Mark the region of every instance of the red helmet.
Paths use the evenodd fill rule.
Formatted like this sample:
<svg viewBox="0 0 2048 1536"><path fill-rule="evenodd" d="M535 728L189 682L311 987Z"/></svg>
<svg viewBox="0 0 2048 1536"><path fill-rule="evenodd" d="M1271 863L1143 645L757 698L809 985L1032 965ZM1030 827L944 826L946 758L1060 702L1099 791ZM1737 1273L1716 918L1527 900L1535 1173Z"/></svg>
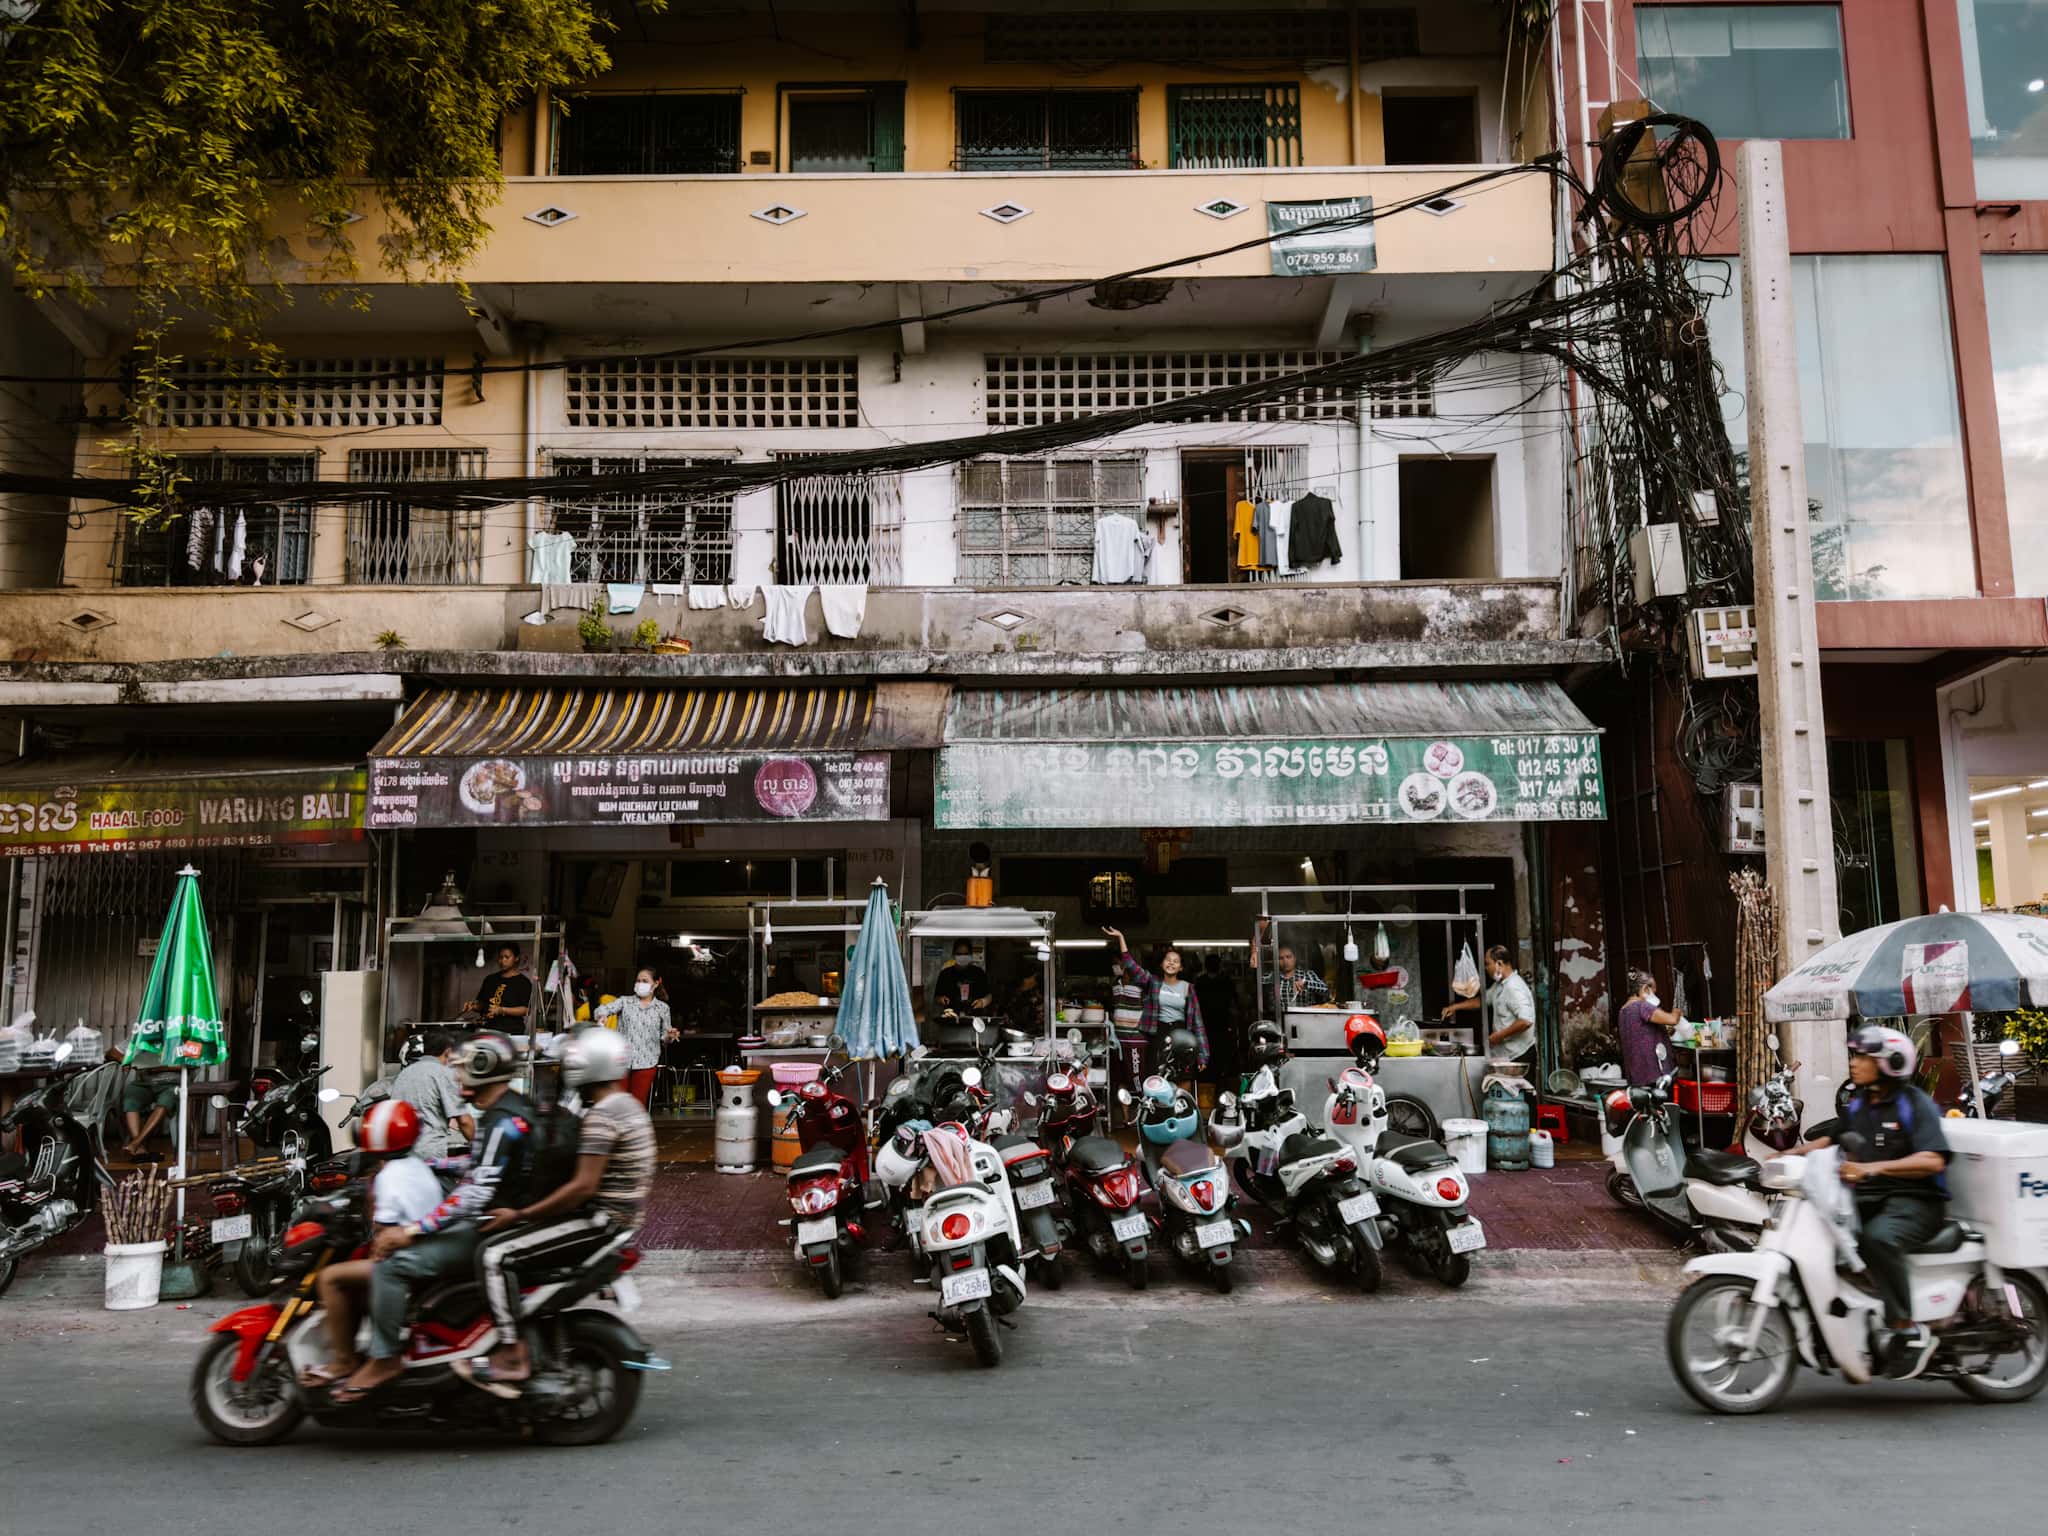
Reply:
<svg viewBox="0 0 2048 1536"><path fill-rule="evenodd" d="M386 1098L370 1106L363 1114L357 1140L362 1151L378 1154L393 1154L411 1149L416 1143L420 1129L418 1113L409 1102Z"/></svg>
<svg viewBox="0 0 2048 1536"><path fill-rule="evenodd" d="M1362 1048L1369 1049L1371 1055L1377 1057L1384 1054L1387 1043L1385 1033L1374 1017L1364 1012L1350 1015L1345 1024L1345 1043L1347 1051L1355 1057L1360 1054Z"/></svg>

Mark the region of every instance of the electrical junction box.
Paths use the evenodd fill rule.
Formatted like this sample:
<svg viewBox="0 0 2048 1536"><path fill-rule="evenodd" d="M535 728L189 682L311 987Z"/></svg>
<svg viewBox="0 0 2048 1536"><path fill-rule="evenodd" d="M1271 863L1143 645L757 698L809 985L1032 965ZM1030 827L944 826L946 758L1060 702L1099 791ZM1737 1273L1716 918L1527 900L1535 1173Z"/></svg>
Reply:
<svg viewBox="0 0 2048 1536"><path fill-rule="evenodd" d="M1724 814L1725 850L1730 853L1761 853L1765 851L1765 830L1763 786L1756 783L1736 783L1728 786L1724 792Z"/></svg>
<svg viewBox="0 0 2048 1536"><path fill-rule="evenodd" d="M1757 615L1753 605L1736 607L1697 609L1690 614L1690 647L1693 676L1702 680L1756 675L1758 668Z"/></svg>
<svg viewBox="0 0 2048 1536"><path fill-rule="evenodd" d="M1681 596L1687 591L1688 585L1681 531L1677 524L1655 524L1637 528L1630 536L1629 546L1635 600L1639 606L1661 598Z"/></svg>

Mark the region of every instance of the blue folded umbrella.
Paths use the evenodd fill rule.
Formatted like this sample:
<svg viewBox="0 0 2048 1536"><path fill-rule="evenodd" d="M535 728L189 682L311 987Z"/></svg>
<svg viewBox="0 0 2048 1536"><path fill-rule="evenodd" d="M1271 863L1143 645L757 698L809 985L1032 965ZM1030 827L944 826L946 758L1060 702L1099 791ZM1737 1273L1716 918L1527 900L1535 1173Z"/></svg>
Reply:
<svg viewBox="0 0 2048 1536"><path fill-rule="evenodd" d="M855 945L848 961L838 1012L838 1032L846 1042L849 1057L855 1060L880 1059L908 1052L921 1043L886 883L878 879L873 884Z"/></svg>

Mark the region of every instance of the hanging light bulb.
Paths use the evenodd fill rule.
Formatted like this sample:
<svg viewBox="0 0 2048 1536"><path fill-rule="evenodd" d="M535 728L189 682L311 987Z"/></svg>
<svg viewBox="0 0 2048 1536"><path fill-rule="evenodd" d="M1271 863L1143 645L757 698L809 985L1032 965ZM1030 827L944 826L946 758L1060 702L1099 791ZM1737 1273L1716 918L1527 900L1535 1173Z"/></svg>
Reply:
<svg viewBox="0 0 2048 1536"><path fill-rule="evenodd" d="M1342 952L1344 960L1348 963L1355 963L1360 958L1360 951L1352 930L1347 926L1346 937Z"/></svg>
<svg viewBox="0 0 2048 1536"><path fill-rule="evenodd" d="M482 969L486 967L486 958L484 948L479 944L474 961L475 968Z"/></svg>

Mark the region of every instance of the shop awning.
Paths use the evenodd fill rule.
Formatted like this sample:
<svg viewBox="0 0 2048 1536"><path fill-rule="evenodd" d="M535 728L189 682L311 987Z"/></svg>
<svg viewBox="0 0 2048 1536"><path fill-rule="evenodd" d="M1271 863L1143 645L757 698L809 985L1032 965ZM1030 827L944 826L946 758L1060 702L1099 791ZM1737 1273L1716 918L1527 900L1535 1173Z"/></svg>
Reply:
<svg viewBox="0 0 2048 1536"><path fill-rule="evenodd" d="M889 757L880 747L895 746L872 689L821 686L704 688L635 685L614 687L526 686L437 688L418 699L371 753L369 827L387 828L499 825L611 825L798 820L876 820L888 816Z"/></svg>
<svg viewBox="0 0 2048 1536"><path fill-rule="evenodd" d="M1553 681L1386 681L1382 682L1152 688L961 689L953 693L937 775L937 825L942 829L1216 827L1266 827L1415 822L1593 820L1605 817L1598 733Z"/></svg>
<svg viewBox="0 0 2048 1536"><path fill-rule="evenodd" d="M363 837L366 777L362 766L301 759L227 757L101 749L19 760L0 768L0 854L15 855L248 847L352 841Z"/></svg>

